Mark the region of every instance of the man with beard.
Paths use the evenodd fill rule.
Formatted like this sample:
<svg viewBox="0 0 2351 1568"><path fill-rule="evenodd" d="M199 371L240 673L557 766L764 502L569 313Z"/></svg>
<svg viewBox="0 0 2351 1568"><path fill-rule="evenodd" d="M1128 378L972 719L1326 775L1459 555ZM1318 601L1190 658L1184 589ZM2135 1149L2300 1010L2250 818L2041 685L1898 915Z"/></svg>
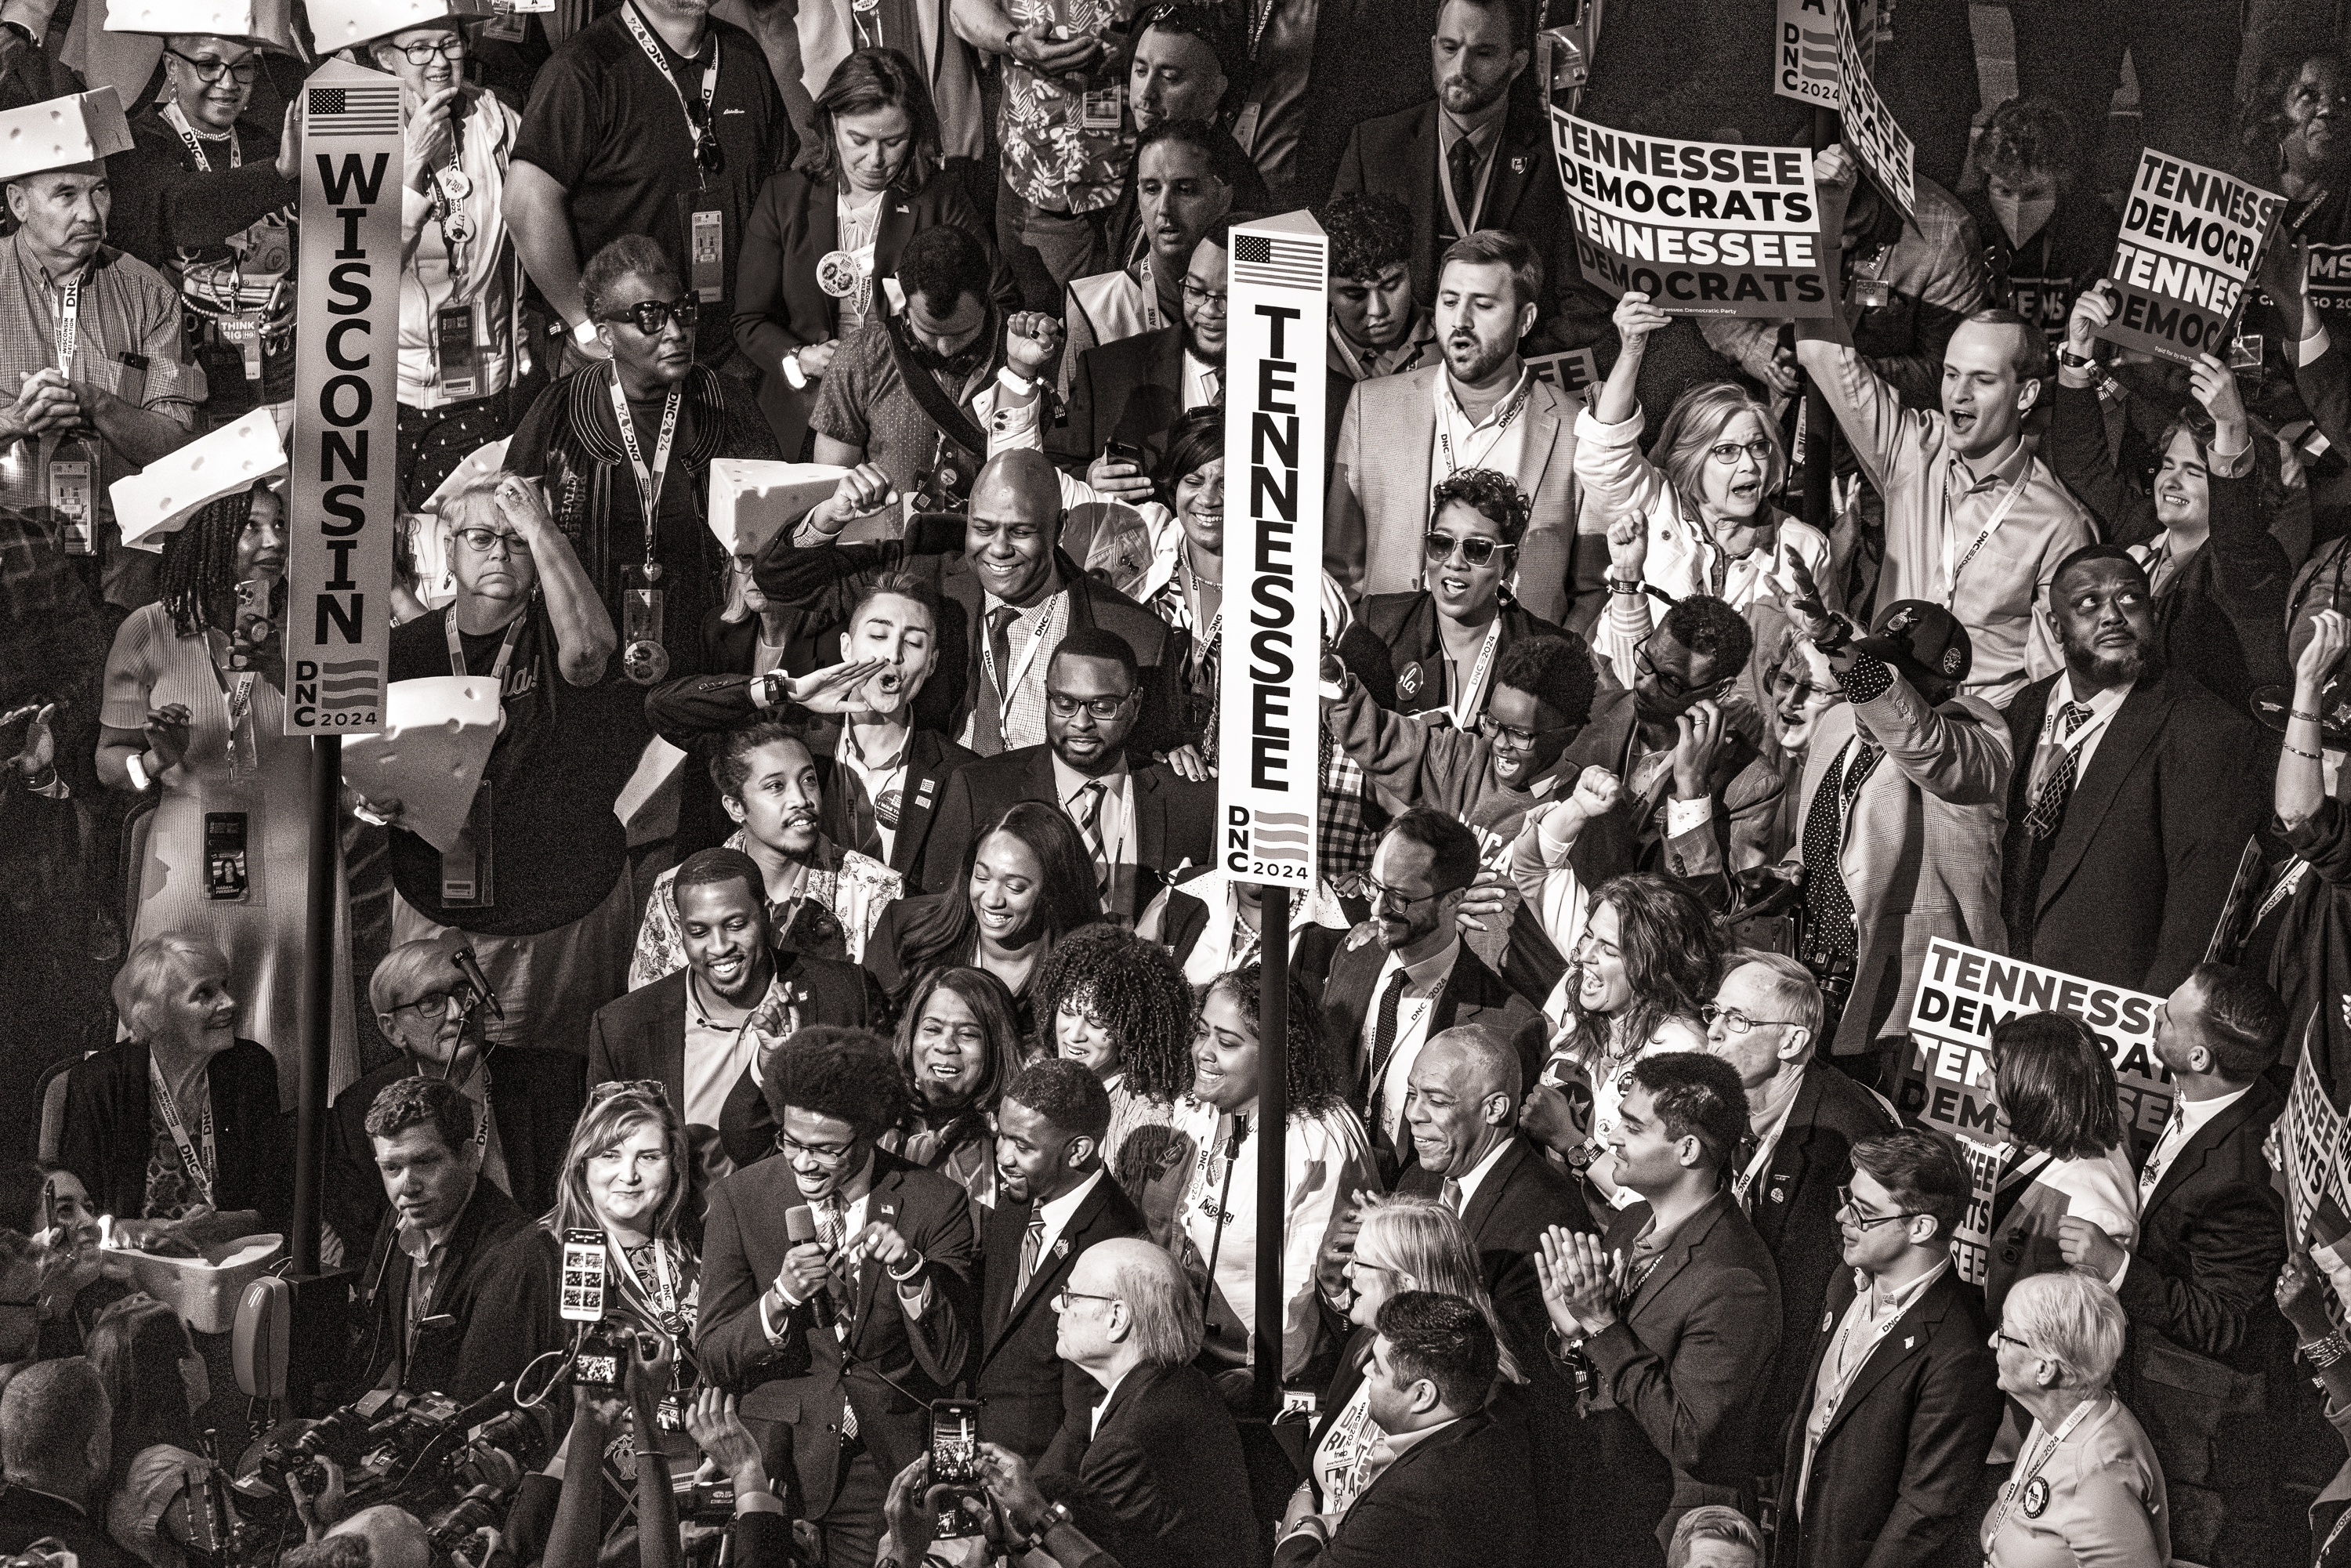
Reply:
<svg viewBox="0 0 2351 1568"><path fill-rule="evenodd" d="M1071 378L1067 417L1049 441L1060 462L1090 464L1087 482L1134 498L1148 498L1151 482L1143 476L1157 466L1173 426L1186 411L1222 404L1227 331L1227 254L1233 227L1259 218L1255 212L1229 212L1210 225L1192 249L1181 287L1182 320L1084 351ZM1134 449L1128 458L1113 457L1106 449L1113 443Z"/></svg>
<svg viewBox="0 0 2351 1568"><path fill-rule="evenodd" d="M1564 621L1579 486L1573 473L1573 402L1570 395L1534 377L1520 360L1518 344L1535 324L1545 269L1531 246L1510 233L1481 229L1447 248L1437 284L1434 318L1444 362L1416 371L1360 382L1346 407L1326 497L1325 570L1353 596L1413 591L1423 586L1422 540L1429 527L1433 487L1466 469L1489 469L1509 476L1532 504L1532 516L1519 549L1516 597L1529 613L1550 622Z"/></svg>
<svg viewBox="0 0 2351 1568"><path fill-rule="evenodd" d="M411 1076L447 1079L473 1103L484 1176L504 1190L528 1213L537 1215L553 1207L566 1145L583 1101L582 1061L573 1051L510 1044L492 1051L485 1027L490 1002L475 993L455 959L459 943L444 936L399 944L379 963L369 983L369 998L380 1030L401 1054L343 1089L332 1106L325 1196L326 1218L345 1243L347 1263L373 1234L385 1208L385 1197L363 1124L378 1094L393 1081Z"/></svg>
<svg viewBox="0 0 2351 1568"><path fill-rule="evenodd" d="M2255 725L2188 677L2164 669L2158 651L2150 591L2143 568L2119 547L2092 544L2066 556L2052 577L2047 627L2064 653L2061 672L2024 687L2006 712L2012 756L2032 760L2011 773L2002 856L2002 908L2012 954L2089 979L2162 995L2175 988L2201 959L2246 843L2263 815L2262 780L2245 763L2259 751Z"/></svg>
<svg viewBox="0 0 2351 1568"><path fill-rule="evenodd" d="M760 865L739 849L699 851L683 864L664 894L674 899L684 966L602 1007L590 1022L588 1083L651 1079L662 1084L695 1154L690 1213L699 1217L711 1185L771 1151L775 1125L752 1071L761 1050L809 1026L875 1027L885 1015L885 1004L872 977L855 965L780 947Z"/></svg>
<svg viewBox="0 0 2351 1568"><path fill-rule="evenodd" d="M1415 296L1425 307L1434 301L1440 279L1440 258L1458 241L1481 230L1507 231L1541 253L1551 253L1565 229L1562 193L1552 173L1549 133L1529 94L1513 102L1512 85L1530 65L1532 9L1506 0L1446 0L1429 40L1434 98L1410 108L1358 124L1343 156L1333 193L1365 192L1393 196L1413 214L1413 242L1409 260ZM1573 268L1554 264L1554 275L1572 275Z"/></svg>
<svg viewBox="0 0 2351 1568"><path fill-rule="evenodd" d="M1050 375L1061 349L1061 322L1040 313L999 311L989 292L994 266L977 239L953 225L942 225L916 233L903 251L896 278L907 302L904 315L880 315L838 348L810 417L816 462L850 467L870 463L881 470L897 494L914 497L918 510L945 512L963 506L982 459L1006 444L1033 444L1041 377Z"/></svg>
<svg viewBox="0 0 2351 1568"><path fill-rule="evenodd" d="M2060 662L2050 627L2033 617L2032 601L2051 582L2054 563L2093 538L2089 517L2023 440L2022 421L2037 402L2047 350L2041 329L2009 309L1986 309L1967 316L1941 350L1940 407L1931 412L1905 406L1901 388L1864 355L1843 316L1797 322L1798 357L1807 375L1821 387L1867 479L1884 499L1885 558L1876 592L1881 603L1911 598L1941 604L1970 632L1973 655L1968 689L2000 707L2028 681L2051 674ZM1826 244L1841 244L1842 214L1853 187L1854 164L1834 147L1817 160Z"/></svg>

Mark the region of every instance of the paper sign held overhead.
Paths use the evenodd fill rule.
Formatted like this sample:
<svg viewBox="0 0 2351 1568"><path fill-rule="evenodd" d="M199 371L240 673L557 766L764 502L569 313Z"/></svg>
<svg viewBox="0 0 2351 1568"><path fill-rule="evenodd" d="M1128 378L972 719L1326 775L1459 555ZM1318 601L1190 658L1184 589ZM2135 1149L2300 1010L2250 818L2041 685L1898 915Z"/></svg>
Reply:
<svg viewBox="0 0 2351 1568"><path fill-rule="evenodd" d="M720 458L710 465L708 525L726 556L756 555L786 528L797 525L815 506L832 496L847 469L839 465Z"/></svg>
<svg viewBox="0 0 2351 1568"><path fill-rule="evenodd" d="M1832 311L1810 155L1802 150L1669 140L1623 133L1553 110L1552 130L1583 277L1614 297L1638 290L1669 314L1727 317L1825 317Z"/></svg>
<svg viewBox="0 0 2351 1568"><path fill-rule="evenodd" d="M1880 190L1907 216L1915 214L1915 147L1873 85L1861 40L1856 37L1845 4L1830 4L1835 34L1842 85L1841 108L1844 145L1872 175Z"/></svg>
<svg viewBox="0 0 2351 1568"><path fill-rule="evenodd" d="M2283 197L2211 169L2145 148L2126 197L2109 275L2120 298L2114 319L2098 336L2175 362L2190 363L2206 352L2228 361L2232 322L2265 244L2286 204Z"/></svg>
<svg viewBox="0 0 2351 1568"><path fill-rule="evenodd" d="M1842 104L1841 76L1834 24L1828 14L1831 0L1778 0L1778 22L1773 68L1775 94L1834 111Z"/></svg>
<svg viewBox="0 0 2351 1568"><path fill-rule="evenodd" d="M345 780L371 801L400 800L402 824L446 853L465 821L502 722L499 684L486 676L438 676L392 683L388 694L388 723L380 735L353 738L341 751Z"/></svg>
<svg viewBox="0 0 2351 1568"><path fill-rule="evenodd" d="M130 149L133 142L116 90L110 85L89 92L55 99L0 113L0 180L9 180L99 160Z"/></svg>
<svg viewBox="0 0 2351 1568"><path fill-rule="evenodd" d="M163 538L182 528L203 506L287 471L287 458L275 422L265 408L150 463L142 472L113 482L109 490L125 546L160 553Z"/></svg>
<svg viewBox="0 0 2351 1568"><path fill-rule="evenodd" d="M397 78L334 59L304 82L301 222L294 435L289 444L287 610L284 636L289 686L285 710L286 734L366 734L383 727L397 515L397 384L404 155Z"/></svg>

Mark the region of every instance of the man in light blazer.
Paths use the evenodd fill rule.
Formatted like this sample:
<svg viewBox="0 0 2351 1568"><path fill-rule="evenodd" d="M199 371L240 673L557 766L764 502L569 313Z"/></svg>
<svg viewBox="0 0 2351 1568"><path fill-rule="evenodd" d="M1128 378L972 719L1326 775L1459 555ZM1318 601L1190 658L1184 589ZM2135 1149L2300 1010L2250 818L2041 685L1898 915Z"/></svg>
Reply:
<svg viewBox="0 0 2351 1568"><path fill-rule="evenodd" d="M1534 515L1520 548L1514 594L1530 613L1552 622L1565 621L1580 489L1573 472L1573 402L1568 394L1532 375L1519 356L1519 340L1533 329L1543 287L1544 265L1531 246L1513 234L1489 229L1470 234L1445 251L1433 313L1443 362L1429 369L1359 383L1346 407L1326 498L1325 568L1353 597L1419 589L1434 485L1463 468L1491 468L1507 474L1532 501Z"/></svg>
<svg viewBox="0 0 2351 1568"><path fill-rule="evenodd" d="M1855 639L1844 617L1823 614L1816 598L1790 607L1791 624L1823 651L1849 698L1817 719L1804 763L1794 851L1787 862L1803 869L1812 955L1832 955L1852 977L1829 1054L1850 1057L1900 1047L1930 939L1940 936L1997 953L2008 950L2001 907L2001 846L2011 766L2011 736L2005 720L1985 699L1960 692L1973 661L1967 630L1941 606L1914 599L1887 605L1869 637Z"/></svg>
<svg viewBox="0 0 2351 1568"><path fill-rule="evenodd" d="M1788 1420L1780 1451L1776 1568L1919 1568L1976 1560L1973 1531L1960 1528L2004 1407L1978 1291L1953 1270L1949 1238L1972 1199L1970 1174L1947 1142L1931 1133L1912 1129L1865 1140L1854 1146L1851 1192L1836 1217L1844 1268L1834 1274L1810 1338L1782 1348L1803 1367L1805 1397Z"/></svg>

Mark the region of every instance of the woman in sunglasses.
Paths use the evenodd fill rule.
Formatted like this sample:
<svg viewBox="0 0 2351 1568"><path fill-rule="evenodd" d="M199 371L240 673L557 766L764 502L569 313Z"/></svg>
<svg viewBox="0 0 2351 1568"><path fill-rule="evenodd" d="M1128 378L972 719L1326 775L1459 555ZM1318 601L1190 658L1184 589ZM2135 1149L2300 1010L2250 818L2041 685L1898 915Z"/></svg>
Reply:
<svg viewBox="0 0 2351 1568"><path fill-rule="evenodd" d="M702 628L706 612L724 601L724 577L730 564L706 526L709 465L719 459L775 460L784 456L748 386L695 361L698 296L682 284L665 253L649 236L629 234L599 250L580 276L582 296L609 358L558 381L542 392L515 432L505 459L508 472L544 481L560 532L576 542L580 561L619 633L625 673L639 685L705 672Z"/></svg>
<svg viewBox="0 0 2351 1568"><path fill-rule="evenodd" d="M1487 707L1502 655L1511 645L1538 635L1561 636L1562 628L1532 614L1517 603L1511 591L1520 547L1531 517L1531 503L1511 478L1495 470L1467 469L1445 478L1435 488L1418 591L1367 596L1361 608L1362 623L1388 652L1395 677L1395 709L1402 714L1442 714L1454 729L1474 733ZM1366 682L1378 688L1377 675L1366 674Z"/></svg>
<svg viewBox="0 0 2351 1568"><path fill-rule="evenodd" d="M1675 599L1710 594L1743 610L1757 600L1792 598L1796 589L1790 561L1802 560L1818 582L1834 588L1829 540L1820 530L1779 512L1768 500L1786 478L1788 461L1779 427L1769 405L1732 382L1707 382L1686 391L1665 417L1648 457L1638 445L1646 417L1635 394L1647 338L1671 319L1646 294L1626 293L1614 311L1624 350L1593 404L1576 418L1575 469L1590 505L1604 517L1637 517L1644 524L1624 546L1610 541L1607 612L1626 609L1647 613L1644 587L1657 589Z"/></svg>

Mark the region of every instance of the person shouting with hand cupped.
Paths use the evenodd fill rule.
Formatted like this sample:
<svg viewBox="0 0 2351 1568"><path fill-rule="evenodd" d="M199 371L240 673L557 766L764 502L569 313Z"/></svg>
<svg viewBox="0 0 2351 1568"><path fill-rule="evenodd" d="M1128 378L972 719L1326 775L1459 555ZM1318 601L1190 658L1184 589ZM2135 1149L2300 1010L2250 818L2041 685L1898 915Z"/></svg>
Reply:
<svg viewBox="0 0 2351 1568"><path fill-rule="evenodd" d="M860 48L841 60L815 100L815 137L805 169L786 169L769 177L753 211L732 300L737 344L759 369L759 402L786 455L799 456L820 386L840 350L863 328L902 306L891 294L907 241L921 230L944 225L964 230L987 254L991 266L987 295L1001 312L1018 309L1018 290L960 182L939 172L941 128L930 97L914 65L895 48Z"/></svg>

